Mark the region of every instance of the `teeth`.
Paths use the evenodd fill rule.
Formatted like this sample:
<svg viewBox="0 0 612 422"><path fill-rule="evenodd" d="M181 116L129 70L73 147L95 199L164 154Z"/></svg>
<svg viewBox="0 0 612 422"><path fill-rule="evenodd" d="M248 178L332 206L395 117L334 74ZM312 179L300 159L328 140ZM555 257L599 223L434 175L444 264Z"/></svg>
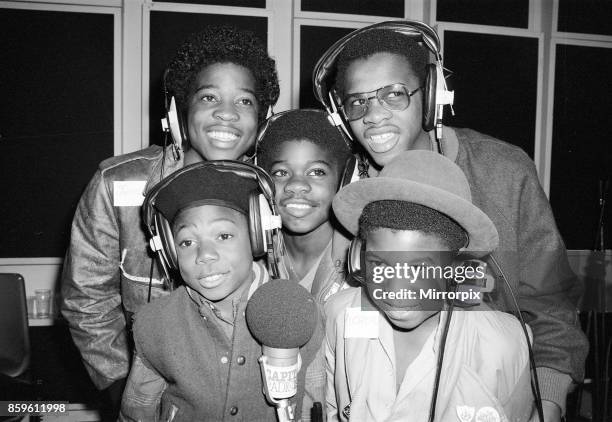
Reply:
<svg viewBox="0 0 612 422"><path fill-rule="evenodd" d="M384 133L382 134L376 135L372 135L370 138L372 142L377 143L383 143L387 141L393 137L395 135L392 133Z"/></svg>
<svg viewBox="0 0 612 422"><path fill-rule="evenodd" d="M237 135L231 132L223 131L209 131L208 134L209 136L222 141L232 141L237 139L238 137Z"/></svg>
<svg viewBox="0 0 612 422"><path fill-rule="evenodd" d="M213 282L219 280L222 276L222 274L212 274L214 275L207 276L202 278L203 281L209 282Z"/></svg>
<svg viewBox="0 0 612 422"><path fill-rule="evenodd" d="M306 204L291 203L286 205L287 208L306 209L311 208L311 206L307 204Z"/></svg>

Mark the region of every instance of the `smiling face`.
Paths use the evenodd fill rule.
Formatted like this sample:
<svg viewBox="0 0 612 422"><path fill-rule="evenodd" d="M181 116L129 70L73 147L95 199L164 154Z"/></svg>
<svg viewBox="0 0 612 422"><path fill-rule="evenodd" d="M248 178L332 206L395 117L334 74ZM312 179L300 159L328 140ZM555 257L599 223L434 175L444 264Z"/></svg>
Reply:
<svg viewBox="0 0 612 422"><path fill-rule="evenodd" d="M194 91L188 102L187 123L189 140L191 148L186 154L186 162L194 162L203 160L240 159L254 143L257 131L259 106L255 96L255 81L250 71L244 67L231 63L217 63L207 67L200 72L194 83Z"/></svg>
<svg viewBox="0 0 612 422"><path fill-rule="evenodd" d="M239 297L252 280L252 258L247 219L243 214L230 208L213 205L204 205L182 210L173 223L173 234L181 276L187 285L207 299L214 302L231 303L232 299Z"/></svg>
<svg viewBox="0 0 612 422"><path fill-rule="evenodd" d="M438 236L414 230L396 230L385 228L377 228L367 233L366 241L366 268L369 270L376 266L394 267L398 264L416 267L423 265L433 267L443 267L450 264L454 255L445 242ZM439 291L445 290L444 281L431 278L421 278L409 281L404 278L389 278L380 283L368 282L367 287L369 295L374 303L386 316L395 327L402 329L414 329L439 312L443 302L435 302L430 299L417 300L380 298L380 294L375 296L374 289L399 292L403 289L408 289L416 292L417 299L419 290L435 289Z"/></svg>
<svg viewBox="0 0 612 422"><path fill-rule="evenodd" d="M278 153L270 166L270 173L275 184L277 201L284 229L294 234L304 234L311 233L329 223L329 216L332 200L337 190L339 181L338 167L327 153L318 146L306 140L285 141L280 145Z"/></svg>
<svg viewBox="0 0 612 422"><path fill-rule="evenodd" d="M385 109L376 98L370 99L368 111L362 118L349 122L352 133L359 143L366 149L370 156L379 167L384 167L390 160L403 151L418 149L430 149L431 146L428 135L422 128L422 110L423 94L421 89L411 97L411 103L405 110L393 111ZM406 59L402 56L391 53L377 53L367 58L354 60L347 69L344 84L344 90L347 95L374 91L382 87L398 83L404 84L410 92L420 87L419 80Z"/></svg>

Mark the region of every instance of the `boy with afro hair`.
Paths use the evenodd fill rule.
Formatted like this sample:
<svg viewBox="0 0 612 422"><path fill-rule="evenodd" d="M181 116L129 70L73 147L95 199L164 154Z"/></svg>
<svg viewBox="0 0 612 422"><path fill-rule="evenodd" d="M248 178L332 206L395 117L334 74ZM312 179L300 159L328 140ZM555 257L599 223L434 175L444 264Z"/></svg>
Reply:
<svg viewBox="0 0 612 422"><path fill-rule="evenodd" d="M246 160L254 146L258 125L263 121L268 110L277 101L279 89L274 60L269 57L265 45L250 32L227 26L210 26L191 36L178 50L166 73L165 80L168 95L176 99L178 106L177 114L183 125L185 140L173 139L185 152L176 151L174 146L152 146L139 151L108 159L101 163L81 198L72 223L71 239L64 263L62 279L62 312L67 321L74 341L80 351L86 368L96 387L107 390L114 413L117 409L131 360L130 331L132 316L142 305L168 293L170 283L154 263L142 222L140 207L147 191L164 177L189 164L200 161L224 159Z"/></svg>

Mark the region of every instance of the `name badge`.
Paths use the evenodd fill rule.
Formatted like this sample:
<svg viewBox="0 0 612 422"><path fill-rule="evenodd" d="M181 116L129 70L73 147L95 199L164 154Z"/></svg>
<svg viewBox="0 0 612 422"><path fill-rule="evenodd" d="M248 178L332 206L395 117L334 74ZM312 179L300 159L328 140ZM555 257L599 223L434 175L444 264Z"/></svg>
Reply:
<svg viewBox="0 0 612 422"><path fill-rule="evenodd" d="M345 327L344 338L368 338L373 339L379 337L379 311L363 311L359 308L348 308L345 312Z"/></svg>
<svg viewBox="0 0 612 422"><path fill-rule="evenodd" d="M142 206L145 197L144 192L147 181L113 181L113 205L117 207L124 206Z"/></svg>

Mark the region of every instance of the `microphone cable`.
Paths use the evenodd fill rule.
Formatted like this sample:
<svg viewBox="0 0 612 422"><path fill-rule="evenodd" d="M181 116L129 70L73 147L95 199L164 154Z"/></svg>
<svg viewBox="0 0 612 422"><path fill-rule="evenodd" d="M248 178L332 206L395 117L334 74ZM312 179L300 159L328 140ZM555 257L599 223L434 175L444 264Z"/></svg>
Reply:
<svg viewBox="0 0 612 422"><path fill-rule="evenodd" d="M450 301L447 318L445 322L441 338L436 370L429 415L429 422L434 422L438 391L440 382L443 359L446 343L448 333L451 319L454 308L454 302Z"/></svg>
<svg viewBox="0 0 612 422"><path fill-rule="evenodd" d="M160 183L164 178L164 172L166 156L166 152L168 141L168 132L164 131L164 140L162 152L162 162L160 174ZM148 286L147 299L147 303L150 303L151 299L153 274L155 258L154 256L151 260L149 280ZM164 89L165 87L165 79L164 81ZM171 280L168 280L169 285Z"/></svg>
<svg viewBox="0 0 612 422"><path fill-rule="evenodd" d="M536 408L538 413L539 421L544 422L544 420L541 395L539 386L539 382L536 369L534 356L525 322L522 316L515 294L502 269L492 253L489 256L497 268L501 277L504 281L510 293L512 300L517 311L517 317L520 321L521 327L525 336L527 344L530 366L532 389L535 396Z"/></svg>

